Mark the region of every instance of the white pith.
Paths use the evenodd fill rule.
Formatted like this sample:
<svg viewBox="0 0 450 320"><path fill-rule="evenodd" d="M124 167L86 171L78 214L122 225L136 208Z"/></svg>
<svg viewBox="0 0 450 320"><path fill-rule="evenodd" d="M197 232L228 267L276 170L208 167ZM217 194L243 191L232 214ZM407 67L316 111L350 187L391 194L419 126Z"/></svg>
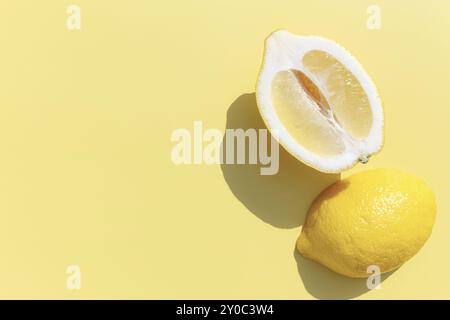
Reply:
<svg viewBox="0 0 450 320"><path fill-rule="evenodd" d="M257 82L256 95L259 109L267 127L284 148L301 161L321 171L328 172L340 172L353 166L360 159L364 159L380 150L383 143L383 112L380 99L375 86L362 67L351 54L335 42L316 36L298 36L285 31L277 31L270 35L266 41L263 65ZM332 157L323 157L305 148L294 139L277 116L271 95L272 80L278 72L288 70L297 70L303 72L317 87L321 88L319 81L302 64L302 58L307 52L317 50L327 52L345 66L355 77L360 83L368 98L373 118L372 126L366 138L362 140L353 139L339 125L335 126L343 134L346 150L342 154Z"/></svg>

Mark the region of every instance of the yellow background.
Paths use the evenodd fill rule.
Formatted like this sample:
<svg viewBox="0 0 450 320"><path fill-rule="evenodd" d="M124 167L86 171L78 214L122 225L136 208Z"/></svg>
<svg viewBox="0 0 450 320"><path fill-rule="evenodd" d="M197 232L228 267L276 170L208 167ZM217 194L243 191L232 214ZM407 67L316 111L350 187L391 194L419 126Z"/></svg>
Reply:
<svg viewBox="0 0 450 320"><path fill-rule="evenodd" d="M450 298L449 211L449 108L450 2L445 0L411 1L300 1L245 1L215 0L195 1L17 0L0 3L0 298L388 298ZM175 166L171 161L171 131L182 127L192 130L193 120L202 120L206 128L261 127L254 100L254 85L262 57L264 37L279 27L298 34L317 34L336 40L356 56L376 82L384 103L386 118L386 147L365 166L359 165L342 175L377 167L397 167L424 177L436 192L439 213L431 238L418 255L383 281L381 290L366 291L364 281L344 278L294 254L294 245L310 201L327 185L339 177L311 170L282 152L280 174L261 178L255 166ZM73 2L81 7L81 31L69 31L66 27L66 7ZM80 265L82 274L82 290L66 290L67 265ZM382 30L368 30L366 8L373 3L381 6Z"/></svg>

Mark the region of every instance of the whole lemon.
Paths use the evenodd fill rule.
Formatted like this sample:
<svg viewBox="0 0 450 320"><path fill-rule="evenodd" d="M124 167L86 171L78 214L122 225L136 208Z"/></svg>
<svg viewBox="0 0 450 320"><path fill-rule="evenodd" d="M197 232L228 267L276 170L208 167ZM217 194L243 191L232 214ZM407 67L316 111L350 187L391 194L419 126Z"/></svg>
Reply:
<svg viewBox="0 0 450 320"><path fill-rule="evenodd" d="M367 270L369 266L374 265L378 266L382 273L396 269L417 253L429 237L435 220L436 210L435 196L432 191L423 180L413 175L391 169L376 169L356 174L348 178L337 182L326 189L316 198L311 206L300 236L297 242L297 249L302 255L318 262L338 273L350 277L366 277L370 275Z"/></svg>

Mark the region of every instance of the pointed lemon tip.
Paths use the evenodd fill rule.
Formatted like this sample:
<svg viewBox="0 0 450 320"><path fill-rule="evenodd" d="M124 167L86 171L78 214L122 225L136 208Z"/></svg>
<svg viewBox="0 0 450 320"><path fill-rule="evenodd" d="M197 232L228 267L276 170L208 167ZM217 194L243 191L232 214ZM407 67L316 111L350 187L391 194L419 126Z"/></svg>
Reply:
<svg viewBox="0 0 450 320"><path fill-rule="evenodd" d="M310 247L311 245L304 232L301 232L301 233L297 240L296 245L297 250L301 255L306 257L307 256L309 251L310 251Z"/></svg>

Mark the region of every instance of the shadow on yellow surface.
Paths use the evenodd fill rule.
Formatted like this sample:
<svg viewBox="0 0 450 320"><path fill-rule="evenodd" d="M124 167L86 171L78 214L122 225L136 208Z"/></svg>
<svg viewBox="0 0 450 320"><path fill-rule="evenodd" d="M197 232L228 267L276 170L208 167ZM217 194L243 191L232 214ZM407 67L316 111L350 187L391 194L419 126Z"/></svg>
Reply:
<svg viewBox="0 0 450 320"><path fill-rule="evenodd" d="M341 175L322 173L303 164L292 156L280 146L279 163L279 172L274 175L260 175L261 164L252 165L246 164L222 164L221 168L225 179L233 194L256 216L265 222L280 228L292 228L300 226L303 222L309 206L316 196L327 186L338 180ZM257 109L255 93L240 95L228 109L226 125L226 129L236 129L241 128L245 130L250 128L261 129L267 129Z"/></svg>

